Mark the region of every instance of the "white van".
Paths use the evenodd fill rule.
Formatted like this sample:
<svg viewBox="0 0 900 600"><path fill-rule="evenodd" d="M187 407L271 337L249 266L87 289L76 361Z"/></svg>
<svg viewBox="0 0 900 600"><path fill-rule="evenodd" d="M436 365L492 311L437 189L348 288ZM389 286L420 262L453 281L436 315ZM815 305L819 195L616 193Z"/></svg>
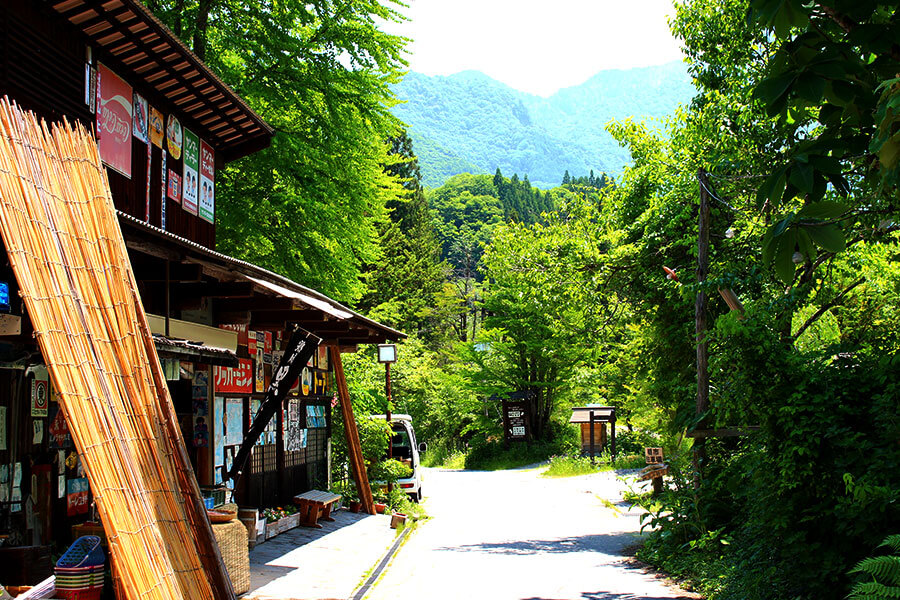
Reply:
<svg viewBox="0 0 900 600"><path fill-rule="evenodd" d="M409 495L412 500L417 502L422 500L422 469L420 459L420 452L425 452L427 447L424 442L417 444L411 416L404 414L391 414L391 424L393 432L391 446L393 458L405 464L412 469L412 475L407 478L399 479L396 484ZM374 419L385 419L386 415L370 415Z"/></svg>

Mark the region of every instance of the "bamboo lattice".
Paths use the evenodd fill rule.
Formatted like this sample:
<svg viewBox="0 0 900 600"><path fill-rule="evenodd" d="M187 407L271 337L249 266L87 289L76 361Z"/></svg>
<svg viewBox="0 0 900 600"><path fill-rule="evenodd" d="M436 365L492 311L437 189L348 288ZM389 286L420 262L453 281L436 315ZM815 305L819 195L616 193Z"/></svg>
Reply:
<svg viewBox="0 0 900 600"><path fill-rule="evenodd" d="M0 106L0 231L39 344L85 470L105 528L121 590L127 599L229 600L235 598L218 551L183 444L171 400L150 335L95 140L82 124L48 125L4 98Z"/></svg>

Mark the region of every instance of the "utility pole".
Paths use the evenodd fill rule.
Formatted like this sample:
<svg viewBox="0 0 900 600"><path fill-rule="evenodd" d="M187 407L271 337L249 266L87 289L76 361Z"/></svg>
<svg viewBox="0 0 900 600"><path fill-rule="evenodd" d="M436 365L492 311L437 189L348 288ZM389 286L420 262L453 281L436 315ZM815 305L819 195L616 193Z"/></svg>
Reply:
<svg viewBox="0 0 900 600"><path fill-rule="evenodd" d="M697 176L700 190L697 280L701 287L698 291L695 307L695 329L697 348L697 384L696 413L698 417L705 414L709 407L708 341L706 334L707 326L707 310L708 298L702 287L708 277L709 261L709 242L710 214L707 172L701 167ZM706 460L706 438L695 438L693 448L693 482L695 490L700 488L702 469ZM705 418L696 427L705 429Z"/></svg>

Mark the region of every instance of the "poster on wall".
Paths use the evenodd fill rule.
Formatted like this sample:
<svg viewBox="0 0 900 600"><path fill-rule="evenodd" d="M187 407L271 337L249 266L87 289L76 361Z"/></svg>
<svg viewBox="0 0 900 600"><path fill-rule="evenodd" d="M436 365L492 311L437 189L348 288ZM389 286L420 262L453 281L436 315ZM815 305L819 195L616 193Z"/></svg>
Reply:
<svg viewBox="0 0 900 600"><path fill-rule="evenodd" d="M301 433L303 426L301 411L301 402L298 398L293 398L288 401L288 405L284 417L284 447L285 451L297 451L301 449Z"/></svg>
<svg viewBox="0 0 900 600"><path fill-rule="evenodd" d="M236 393L237 394L249 394L253 392L253 361L248 359L239 359L239 363L238 367L215 367L214 376L215 374L214 385L215 393L220 394Z"/></svg>
<svg viewBox="0 0 900 600"><path fill-rule="evenodd" d="M36 377L32 379L31 390L31 417L44 417L48 416L49 400L49 387L48 380Z"/></svg>
<svg viewBox="0 0 900 600"><path fill-rule="evenodd" d="M149 110L149 117L148 121L149 125L149 137L152 144L161 149L163 148L164 130L164 117L160 111L151 107Z"/></svg>
<svg viewBox="0 0 900 600"><path fill-rule="evenodd" d="M204 141L200 142L200 187L198 204L199 216L210 223L214 223L214 208L215 204L214 199L215 192L214 183L214 173L215 169L214 156L214 151L212 147Z"/></svg>
<svg viewBox="0 0 900 600"><path fill-rule="evenodd" d="M225 407L224 398L220 396L214 397L213 433L214 455L214 466L218 468L224 465L224 439Z"/></svg>
<svg viewBox="0 0 900 600"><path fill-rule="evenodd" d="M166 129L167 147L170 155L176 160L181 159L183 138L182 127L178 119L173 114L169 114L167 122Z"/></svg>
<svg viewBox="0 0 900 600"><path fill-rule="evenodd" d="M300 379L301 381L301 387L302 395L307 397L310 393L311 385L311 373L308 367L304 367L302 371Z"/></svg>
<svg viewBox="0 0 900 600"><path fill-rule="evenodd" d="M317 406L309 405L306 408L306 420L307 428L325 428L326 426L325 407L320 405Z"/></svg>
<svg viewBox="0 0 900 600"><path fill-rule="evenodd" d="M87 478L77 478L66 481L67 503L67 515L71 517L83 514L87 514L89 507L88 496L89 490L89 486Z"/></svg>
<svg viewBox="0 0 900 600"><path fill-rule="evenodd" d="M317 357L317 367L321 370L327 371L329 369L328 356L328 350L327 345L321 344L318 348Z"/></svg>
<svg viewBox="0 0 900 600"><path fill-rule="evenodd" d="M133 92L131 87L101 63L98 69L98 79L97 94L98 98L97 115L97 130L99 151L102 161L109 167L131 179L132 149L132 104Z"/></svg>
<svg viewBox="0 0 900 600"><path fill-rule="evenodd" d="M200 140L194 133L184 128L184 150L183 173L183 208L192 215L198 215L198 194L200 159Z"/></svg>
<svg viewBox="0 0 900 600"><path fill-rule="evenodd" d="M133 109L132 132L135 137L145 144L149 143L149 108L147 100L139 94L135 92L133 95Z"/></svg>
<svg viewBox="0 0 900 600"><path fill-rule="evenodd" d="M265 377L264 360L265 338L265 332L255 332L256 336L255 349L255 391L259 393L265 392Z"/></svg>
<svg viewBox="0 0 900 600"><path fill-rule="evenodd" d="M242 421L243 407L243 400L239 398L226 398L225 415L226 424L225 431L225 446L239 445L243 440L243 425Z"/></svg>
<svg viewBox="0 0 900 600"><path fill-rule="evenodd" d="M182 179L180 175L169 169L168 174L167 197L176 202L181 202L182 194Z"/></svg>
<svg viewBox="0 0 900 600"><path fill-rule="evenodd" d="M208 371L202 370L195 370L192 381L193 430L193 443L195 447L208 447L209 443L209 388Z"/></svg>
<svg viewBox="0 0 900 600"><path fill-rule="evenodd" d="M250 415L248 425L248 430L251 425L252 427L253 420L259 411L261 403L259 399L251 399L250 404ZM255 445L262 445L264 442L264 436L260 436Z"/></svg>
<svg viewBox="0 0 900 600"><path fill-rule="evenodd" d="M65 417L58 404L54 404L49 411L49 446L57 449L70 447L73 445Z"/></svg>

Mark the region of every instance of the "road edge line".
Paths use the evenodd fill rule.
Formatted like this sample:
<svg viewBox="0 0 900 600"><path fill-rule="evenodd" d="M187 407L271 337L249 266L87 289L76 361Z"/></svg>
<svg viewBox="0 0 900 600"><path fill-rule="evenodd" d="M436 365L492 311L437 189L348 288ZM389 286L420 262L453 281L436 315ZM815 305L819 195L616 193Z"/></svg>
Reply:
<svg viewBox="0 0 900 600"><path fill-rule="evenodd" d="M377 565L374 570L363 584L348 600L361 600L379 578L386 567L396 553L403 541L414 528L406 527L399 535Z"/></svg>

